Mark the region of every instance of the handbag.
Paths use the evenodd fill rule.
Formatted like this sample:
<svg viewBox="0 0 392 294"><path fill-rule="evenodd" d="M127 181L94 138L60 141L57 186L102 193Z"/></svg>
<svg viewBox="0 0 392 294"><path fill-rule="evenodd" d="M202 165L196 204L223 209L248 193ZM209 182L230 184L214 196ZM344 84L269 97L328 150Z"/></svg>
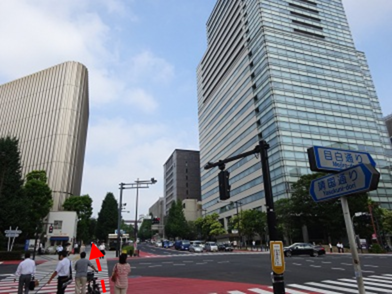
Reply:
<svg viewBox="0 0 392 294"><path fill-rule="evenodd" d="M112 282L116 282L117 278L117 264L116 264L112 274L111 279Z"/></svg>
<svg viewBox="0 0 392 294"><path fill-rule="evenodd" d="M34 277L32 277L29 284L29 290L34 290L36 286L37 288L39 285L39 281L34 279Z"/></svg>

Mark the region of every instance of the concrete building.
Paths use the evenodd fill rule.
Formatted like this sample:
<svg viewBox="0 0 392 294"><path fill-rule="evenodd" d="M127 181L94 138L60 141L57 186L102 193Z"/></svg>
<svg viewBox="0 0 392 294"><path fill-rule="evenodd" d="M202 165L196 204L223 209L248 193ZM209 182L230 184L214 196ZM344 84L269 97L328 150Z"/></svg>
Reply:
<svg viewBox="0 0 392 294"><path fill-rule="evenodd" d="M47 222L52 225L47 225L46 233L47 237L47 241L44 247L52 246L56 246L56 245L69 243L73 245L76 240L77 229L77 225L78 221L77 213L73 211L59 211L55 212L50 212L48 216L48 220ZM73 248L71 245L71 249Z"/></svg>
<svg viewBox="0 0 392 294"><path fill-rule="evenodd" d="M164 199L165 198L161 197L149 208L149 215L152 215L153 218L159 218L161 223L152 225L152 229L155 230L157 230L160 236L163 236L164 234Z"/></svg>
<svg viewBox="0 0 392 294"><path fill-rule="evenodd" d="M188 221L194 221L200 217L202 216L202 210L201 203L199 200L195 199L185 199L182 201L182 205L185 218Z"/></svg>
<svg viewBox="0 0 392 294"><path fill-rule="evenodd" d="M218 168L207 170L202 169L209 162L215 162L253 149L262 138L270 145L269 159L274 199L290 197L291 184L302 175L310 173L306 149L314 145L339 147L368 152L373 156L381 173L379 189L370 193L372 199L387 208L392 208L391 146L381 116L381 110L364 53L356 51L341 0L218 0L207 22L207 49L197 69L200 156L202 205L209 213L216 212L223 218L226 229L228 219L237 212L229 203L219 203ZM243 209L257 208L262 210L264 203L264 194L260 160L252 156L227 164L226 168L230 173L231 201L239 201Z"/></svg>
<svg viewBox="0 0 392 294"><path fill-rule="evenodd" d="M389 115L384 118L384 120L387 128L389 139L390 137L391 144L392 142L392 114Z"/></svg>
<svg viewBox="0 0 392 294"><path fill-rule="evenodd" d="M48 177L48 183L53 192L53 211L62 210L62 205L66 198L72 195L80 195L89 115L88 82L88 73L85 66L76 62L66 62L56 66L2 85L0 85L0 136L9 136L18 138L21 157L22 172L23 176L34 170L45 170Z"/></svg>
<svg viewBox="0 0 392 294"><path fill-rule="evenodd" d="M164 215L167 215L172 205L172 203L178 200L191 199L195 199L200 200L200 166L199 151L186 150L176 149L169 158L164 165Z"/></svg>

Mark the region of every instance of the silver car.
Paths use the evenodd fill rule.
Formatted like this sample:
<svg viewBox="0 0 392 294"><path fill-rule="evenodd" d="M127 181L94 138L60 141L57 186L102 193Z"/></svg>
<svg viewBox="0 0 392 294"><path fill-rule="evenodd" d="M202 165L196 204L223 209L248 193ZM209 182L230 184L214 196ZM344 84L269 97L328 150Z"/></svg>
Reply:
<svg viewBox="0 0 392 294"><path fill-rule="evenodd" d="M216 243L214 242L206 242L205 245L204 249L209 252L216 252L218 251L218 247Z"/></svg>
<svg viewBox="0 0 392 294"><path fill-rule="evenodd" d="M203 251L203 247L201 245L197 244L192 244L194 245L190 245L189 250L189 252L202 253Z"/></svg>

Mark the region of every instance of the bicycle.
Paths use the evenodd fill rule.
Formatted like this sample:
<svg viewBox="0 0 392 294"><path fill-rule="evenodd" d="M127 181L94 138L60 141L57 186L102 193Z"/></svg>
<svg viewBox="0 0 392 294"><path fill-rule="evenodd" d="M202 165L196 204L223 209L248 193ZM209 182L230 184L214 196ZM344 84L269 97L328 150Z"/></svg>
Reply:
<svg viewBox="0 0 392 294"><path fill-rule="evenodd" d="M87 275L87 279L88 285L87 290L87 294L98 294L102 293L100 291L99 284L96 282L98 278L96 277L94 277L94 272L88 272Z"/></svg>

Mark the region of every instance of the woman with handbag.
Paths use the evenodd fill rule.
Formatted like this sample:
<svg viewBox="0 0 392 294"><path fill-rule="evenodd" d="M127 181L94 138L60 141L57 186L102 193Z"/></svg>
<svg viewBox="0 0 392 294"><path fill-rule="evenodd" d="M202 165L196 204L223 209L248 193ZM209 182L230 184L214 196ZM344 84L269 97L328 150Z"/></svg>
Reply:
<svg viewBox="0 0 392 294"><path fill-rule="evenodd" d="M128 276L131 271L130 263L129 265L127 262L127 254L121 254L119 258L119 263L118 263L114 266L112 274L111 279L114 283L115 294L125 294L127 293L128 283Z"/></svg>

